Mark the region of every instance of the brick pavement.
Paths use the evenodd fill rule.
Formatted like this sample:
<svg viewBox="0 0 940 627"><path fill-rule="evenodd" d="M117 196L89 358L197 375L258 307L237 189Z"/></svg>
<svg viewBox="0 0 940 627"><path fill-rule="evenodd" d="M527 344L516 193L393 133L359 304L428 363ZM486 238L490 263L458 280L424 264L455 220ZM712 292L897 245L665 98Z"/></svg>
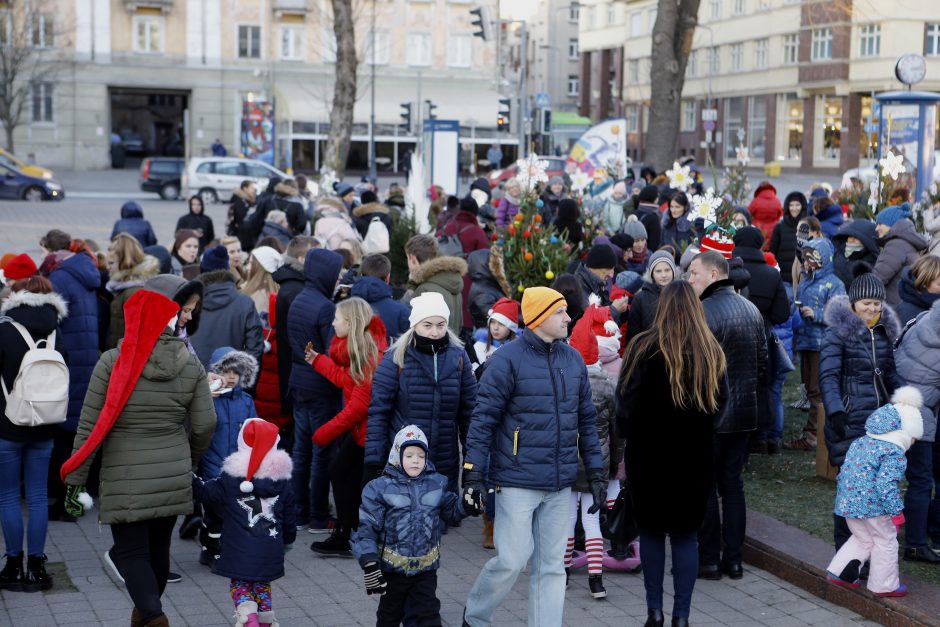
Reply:
<svg viewBox="0 0 940 627"><path fill-rule="evenodd" d="M132 604L123 586L104 564L100 556L112 543L107 526L98 527L94 511L76 524L50 522L47 550L51 563L64 562L76 591L61 584L46 593L1 592L0 597L0 625L47 627L54 625L79 627L128 625ZM287 554L287 575L274 583L274 608L282 627L372 625L377 600L366 596L361 584L361 572L354 560L318 557L307 548L315 536L302 532L294 550ZM698 582L693 599L692 625L764 625L782 627L805 625L873 625L852 612L826 602L767 573L746 566L742 581ZM174 537L171 568L183 575L182 583L168 584L163 603L171 624L204 627L231 625L232 605L228 596L227 581L197 563L197 544ZM604 576L609 598L599 602L589 596L586 572L575 572L566 595L565 625L641 625L646 618L642 576L613 572ZM445 625L460 625L463 603L482 565L494 553L479 547L481 521L471 519L445 536L438 591ZM496 615L495 626L525 625L527 576L523 574ZM668 611L673 600L667 595L665 604ZM672 589L668 577L665 589Z"/></svg>

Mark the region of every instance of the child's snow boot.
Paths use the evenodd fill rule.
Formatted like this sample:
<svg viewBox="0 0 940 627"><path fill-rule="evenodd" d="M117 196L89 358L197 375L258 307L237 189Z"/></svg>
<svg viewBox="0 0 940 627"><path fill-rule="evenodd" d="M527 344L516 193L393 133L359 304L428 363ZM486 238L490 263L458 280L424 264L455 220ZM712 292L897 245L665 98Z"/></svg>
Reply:
<svg viewBox="0 0 940 627"><path fill-rule="evenodd" d="M259 612L258 616L259 624L263 627L279 627L279 624L276 619L272 610L268 612Z"/></svg>
<svg viewBox="0 0 940 627"><path fill-rule="evenodd" d="M243 625L247 627L259 627L258 606L256 602L252 601L246 601L236 606L235 627L240 627Z"/></svg>

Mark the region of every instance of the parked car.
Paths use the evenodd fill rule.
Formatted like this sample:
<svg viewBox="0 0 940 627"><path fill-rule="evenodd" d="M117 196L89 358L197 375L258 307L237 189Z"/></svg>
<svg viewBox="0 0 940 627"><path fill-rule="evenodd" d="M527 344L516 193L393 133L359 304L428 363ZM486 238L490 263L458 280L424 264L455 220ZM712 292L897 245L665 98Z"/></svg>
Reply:
<svg viewBox="0 0 940 627"><path fill-rule="evenodd" d="M157 193L165 200L174 200L179 198L181 189L181 175L185 166L185 160L181 158L165 157L151 157L143 160L140 170L139 184L141 191Z"/></svg>
<svg viewBox="0 0 940 627"><path fill-rule="evenodd" d="M46 168L36 165L29 164L23 161L4 149L0 148L0 164L6 165L16 169L28 176L48 180L53 180L53 172Z"/></svg>
<svg viewBox="0 0 940 627"><path fill-rule="evenodd" d="M0 163L0 199L20 199L32 201L51 200L61 200L66 196L60 183L51 180L28 175L13 167Z"/></svg>
<svg viewBox="0 0 940 627"><path fill-rule="evenodd" d="M129 129L121 129L119 134L121 138L121 142L127 155L143 155L145 150L143 138L139 133L134 132Z"/></svg>
<svg viewBox="0 0 940 627"><path fill-rule="evenodd" d="M271 177L290 178L289 175L261 161L231 157L190 158L181 177L181 186L187 196L199 194L206 204L218 202L220 198L228 199L233 189L246 179L253 180L258 188L264 189Z"/></svg>
<svg viewBox="0 0 940 627"><path fill-rule="evenodd" d="M518 172L518 166L515 164L503 169L493 170L489 175L489 183L491 188L496 188L503 182L517 176ZM540 157L541 160L549 161L546 169L546 173L549 178L553 176L563 176L567 159L562 157Z"/></svg>

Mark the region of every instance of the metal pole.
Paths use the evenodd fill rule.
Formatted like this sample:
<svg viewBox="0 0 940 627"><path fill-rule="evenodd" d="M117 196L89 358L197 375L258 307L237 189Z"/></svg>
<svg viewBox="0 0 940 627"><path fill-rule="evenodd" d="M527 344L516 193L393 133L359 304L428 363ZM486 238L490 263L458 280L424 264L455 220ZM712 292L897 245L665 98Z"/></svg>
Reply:
<svg viewBox="0 0 940 627"><path fill-rule="evenodd" d="M423 122L423 114L424 106L421 99L422 95L422 72L419 68L417 72L417 101L416 101L413 113L416 121L416 147L420 148L422 144Z"/></svg>
<svg viewBox="0 0 940 627"><path fill-rule="evenodd" d="M518 158L524 158L528 152L527 147L527 141L526 124L528 120L527 81L528 47L528 41L527 24L525 20L521 20L520 49L520 104L519 127L519 147Z"/></svg>
<svg viewBox="0 0 940 627"><path fill-rule="evenodd" d="M375 36L376 2L377 1L373 0L372 5L371 23L370 30L371 49L370 90L371 107L370 114L370 162L369 171L370 175L374 180L377 176L375 134L375 67L376 63Z"/></svg>

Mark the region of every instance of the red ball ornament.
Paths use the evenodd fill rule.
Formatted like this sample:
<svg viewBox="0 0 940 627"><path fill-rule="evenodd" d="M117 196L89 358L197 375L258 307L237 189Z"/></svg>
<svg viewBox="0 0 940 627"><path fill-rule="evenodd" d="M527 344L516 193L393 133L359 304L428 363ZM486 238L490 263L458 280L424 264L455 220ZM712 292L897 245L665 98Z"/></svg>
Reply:
<svg viewBox="0 0 940 627"><path fill-rule="evenodd" d="M507 232L508 232L510 236L515 236L516 232L514 225L510 224L507 228Z"/></svg>
<svg viewBox="0 0 940 627"><path fill-rule="evenodd" d="M497 240L498 242L499 237L498 233L496 233L494 232L491 237L492 241L496 242Z"/></svg>
<svg viewBox="0 0 940 627"><path fill-rule="evenodd" d="M526 230L522 232L522 236L525 238L529 238L531 235L530 231Z"/></svg>

